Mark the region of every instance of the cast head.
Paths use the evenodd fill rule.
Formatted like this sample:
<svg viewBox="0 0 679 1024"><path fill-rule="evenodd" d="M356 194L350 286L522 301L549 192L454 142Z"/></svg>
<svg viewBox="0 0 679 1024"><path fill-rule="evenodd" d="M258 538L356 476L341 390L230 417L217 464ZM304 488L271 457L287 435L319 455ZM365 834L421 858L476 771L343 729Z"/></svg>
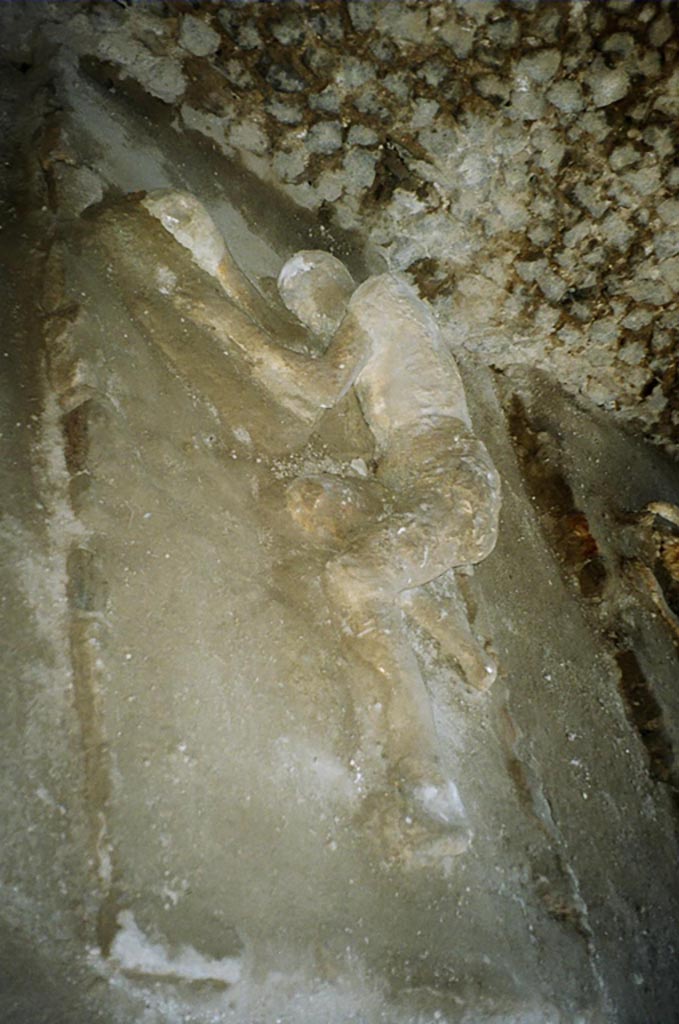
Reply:
<svg viewBox="0 0 679 1024"><path fill-rule="evenodd" d="M351 275L342 262L328 252L317 250L299 251L285 263L278 277L278 290L284 304L311 333L318 342L321 350L326 348L344 316L351 296L356 286Z"/></svg>

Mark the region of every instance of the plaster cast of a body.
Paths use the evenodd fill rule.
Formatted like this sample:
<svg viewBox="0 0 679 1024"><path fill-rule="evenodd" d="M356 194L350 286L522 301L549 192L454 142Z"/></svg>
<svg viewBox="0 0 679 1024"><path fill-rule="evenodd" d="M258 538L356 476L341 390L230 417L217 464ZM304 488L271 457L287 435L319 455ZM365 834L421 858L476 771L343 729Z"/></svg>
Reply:
<svg viewBox="0 0 679 1024"><path fill-rule="evenodd" d="M440 768L430 699L401 621L404 606L452 653L474 686L485 689L494 679L495 667L473 636L459 602L448 618L418 588L457 566L474 564L487 556L495 544L500 501L499 479L483 444L473 436L462 383L455 362L442 344L435 319L401 275L376 275L357 288L343 265L328 253L298 253L284 266L278 281L281 298L309 332L316 359L280 345L270 307L237 266L207 211L193 196L172 190L147 195L141 204L192 254L194 261L220 283L222 290L194 296L173 288L169 298L181 314L213 332L221 345L241 352L253 375L291 412L312 424L354 385L366 421L377 442L377 467L374 479L353 481L324 476L296 480L288 491L288 507L298 524L312 534L331 527L345 546L326 566L325 588L341 624L350 655L363 670L349 673L362 730L362 764L369 783L392 789L404 821L412 823L413 815L447 832L461 831L464 814L456 788Z"/></svg>

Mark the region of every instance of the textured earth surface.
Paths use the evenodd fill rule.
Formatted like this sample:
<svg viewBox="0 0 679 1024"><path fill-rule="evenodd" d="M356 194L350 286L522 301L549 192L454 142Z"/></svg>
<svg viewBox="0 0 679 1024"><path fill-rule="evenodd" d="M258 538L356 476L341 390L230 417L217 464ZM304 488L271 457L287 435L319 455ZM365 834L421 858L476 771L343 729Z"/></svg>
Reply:
<svg viewBox="0 0 679 1024"><path fill-rule="evenodd" d="M0 3L1 289L4 322L0 400L3 713L0 723L0 1017L10 1023L307 1024L667 1024L677 1017L677 883L679 560L675 325L679 256L677 10L670 2L360 2L91 3ZM167 187L187 189L205 202L240 265L268 298L284 260L300 248L327 248L345 260L358 281L386 267L406 271L433 308L465 380L475 430L488 446L504 486L500 538L494 554L457 582L470 620L498 656L499 677L487 694L470 689L454 657L413 623L404 624L429 690L447 772L459 791L472 841L467 851L425 869L386 857L365 805L355 762L356 724L341 641L318 583L329 551L295 534L285 508L285 486L302 472L367 473L374 445L351 394L309 434L274 406L244 369L180 319L164 298L173 275L192 280L185 254L161 244L123 285L96 225L126 194ZM453 600L453 580L445 576L428 586L443 608Z"/></svg>
<svg viewBox="0 0 679 1024"><path fill-rule="evenodd" d="M495 0L321 3L132 4L52 5L53 31L71 47L82 71L112 88L153 97L176 128L198 133L317 216L318 223L360 232L371 257L409 271L440 312L455 324L458 343L498 368L520 361L548 369L568 387L667 441L676 441L678 409L674 339L677 325L676 291L679 286L679 172L676 167L676 120L679 109L677 11L671 0L552 3L523 0L504 4Z"/></svg>

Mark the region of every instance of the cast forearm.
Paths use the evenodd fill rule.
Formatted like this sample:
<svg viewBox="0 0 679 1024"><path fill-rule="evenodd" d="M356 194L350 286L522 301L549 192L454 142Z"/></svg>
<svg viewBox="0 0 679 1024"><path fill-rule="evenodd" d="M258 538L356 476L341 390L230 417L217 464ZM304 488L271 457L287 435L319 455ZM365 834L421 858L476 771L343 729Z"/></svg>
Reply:
<svg viewBox="0 0 679 1024"><path fill-rule="evenodd" d="M295 323L280 302L277 308L269 303L238 266L228 248L224 245L224 254L217 268L216 277L227 297L265 331L271 335L284 337L287 342L304 343L304 332L300 325Z"/></svg>
<svg viewBox="0 0 679 1024"><path fill-rule="evenodd" d="M311 381L305 372L310 359L277 345L255 321L232 302L217 294L210 296L203 295L198 300L178 290L172 296L173 305L181 315L211 332L219 345L227 354L237 350L253 376L275 398L297 415L311 422L318 417L318 403L312 394Z"/></svg>
<svg viewBox="0 0 679 1024"><path fill-rule="evenodd" d="M296 414L310 421L316 420L323 410L333 406L351 386L366 359L367 341L355 324L342 324L328 352L316 360L285 348L279 344L245 313L231 302L216 294L198 300L178 289L172 294L172 302L180 314L211 331L225 351L237 349L245 359L254 377L279 401Z"/></svg>

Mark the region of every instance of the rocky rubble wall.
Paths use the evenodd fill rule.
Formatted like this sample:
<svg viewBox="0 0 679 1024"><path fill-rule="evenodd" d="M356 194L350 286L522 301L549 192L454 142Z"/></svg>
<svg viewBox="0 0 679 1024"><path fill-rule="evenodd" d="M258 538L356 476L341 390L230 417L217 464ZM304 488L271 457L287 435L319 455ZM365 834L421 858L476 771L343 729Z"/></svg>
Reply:
<svg viewBox="0 0 679 1024"><path fill-rule="evenodd" d="M679 412L675 340L679 278L679 169L676 165L676 118L679 111L677 8L668 1L542 2L535 0L437 0L433 2L235 2L225 3L91 4L74 8L63 27L83 69L115 89L140 89L171 111L177 128L199 133L330 226L360 230L367 239L368 261L408 272L448 325L452 344L495 368L523 362L550 371L566 386L669 443L676 441ZM64 4L54 4L54 18L63 19Z"/></svg>

